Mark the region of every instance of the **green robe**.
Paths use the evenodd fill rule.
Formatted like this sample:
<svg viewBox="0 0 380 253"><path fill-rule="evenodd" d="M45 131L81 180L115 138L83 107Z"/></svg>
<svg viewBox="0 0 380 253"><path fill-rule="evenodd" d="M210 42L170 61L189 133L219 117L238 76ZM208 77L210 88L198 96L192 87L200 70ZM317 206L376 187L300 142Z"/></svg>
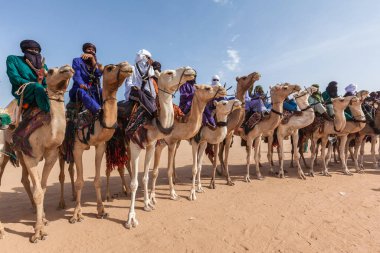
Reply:
<svg viewBox="0 0 380 253"><path fill-rule="evenodd" d="M23 56L17 56L11 55L7 57L6 63L7 69L7 74L12 85L12 94L20 103L20 96L15 93L19 88L22 85L29 82L32 82L25 88L24 93L23 104L27 103L31 106L38 106L42 111L49 112L50 110L50 102L45 90L46 86L46 80L44 77L42 84L37 83L37 75L28 65L25 61ZM44 67L47 71L47 67L45 64Z"/></svg>

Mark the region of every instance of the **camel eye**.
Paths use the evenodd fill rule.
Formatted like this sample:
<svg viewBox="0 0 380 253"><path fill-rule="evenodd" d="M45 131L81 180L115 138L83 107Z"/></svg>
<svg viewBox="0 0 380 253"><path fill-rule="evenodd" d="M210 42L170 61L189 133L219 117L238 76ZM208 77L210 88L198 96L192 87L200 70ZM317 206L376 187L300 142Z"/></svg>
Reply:
<svg viewBox="0 0 380 253"><path fill-rule="evenodd" d="M109 72L110 72L114 69L114 65L111 65L109 66L105 69Z"/></svg>
<svg viewBox="0 0 380 253"><path fill-rule="evenodd" d="M211 87L206 87L205 90L209 91L210 89L211 91Z"/></svg>
<svg viewBox="0 0 380 253"><path fill-rule="evenodd" d="M49 75L52 75L54 73L54 69L49 69L48 72Z"/></svg>

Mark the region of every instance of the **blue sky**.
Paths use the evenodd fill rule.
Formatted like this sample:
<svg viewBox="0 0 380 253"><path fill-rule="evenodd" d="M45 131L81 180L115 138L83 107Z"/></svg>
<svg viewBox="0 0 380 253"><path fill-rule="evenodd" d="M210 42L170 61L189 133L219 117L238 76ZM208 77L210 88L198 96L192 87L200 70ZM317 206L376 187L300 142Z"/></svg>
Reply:
<svg viewBox="0 0 380 253"><path fill-rule="evenodd" d="M346 84L355 83L361 89L378 90L380 82L380 1L328 0L264 0L260 1L248 0L193 0L101 1L95 0L89 1L69 0L61 1L3 1L0 11L0 105L4 106L11 100L10 84L6 75L5 61L8 54L20 55L19 42L24 39L34 39L40 42L49 67L71 64L72 58L81 55L81 45L89 40L98 46L98 58L103 64L116 63L126 60L133 63L136 51L143 48L150 50L154 59L161 62L164 70L187 65L195 68L198 73L198 83L210 83L212 74L220 74L223 83L235 85L235 77L258 71L263 75L259 83L266 89L271 85L281 82L297 83L303 86L318 83L324 88L329 81L334 80L338 81L341 94ZM117 94L121 99L124 88Z"/></svg>

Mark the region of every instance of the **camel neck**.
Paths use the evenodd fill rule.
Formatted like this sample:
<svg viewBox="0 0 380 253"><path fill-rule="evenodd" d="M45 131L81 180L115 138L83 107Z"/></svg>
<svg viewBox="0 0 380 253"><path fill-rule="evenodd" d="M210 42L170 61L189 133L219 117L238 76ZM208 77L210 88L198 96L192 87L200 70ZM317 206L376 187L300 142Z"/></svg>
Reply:
<svg viewBox="0 0 380 253"><path fill-rule="evenodd" d="M276 113L272 111L270 113L269 120L278 120L280 119L283 112L283 100L281 101L273 101L272 110L274 110L279 113ZM277 114L280 113L281 115Z"/></svg>
<svg viewBox="0 0 380 253"><path fill-rule="evenodd" d="M205 108L207 103L200 100L196 94L193 98L193 99L192 103L188 122L189 122L189 126L190 125L197 129L198 128L200 127L202 122L202 118L203 112Z"/></svg>
<svg viewBox="0 0 380 253"><path fill-rule="evenodd" d="M117 101L116 96L117 90L115 91L110 91L106 89L103 88L102 95L103 101L103 121L106 126L112 126L116 123L117 117ZM103 87L107 87L108 86L103 84Z"/></svg>
<svg viewBox="0 0 380 253"><path fill-rule="evenodd" d="M160 106L159 112L159 120L161 124L164 128L169 128L173 126L174 120L174 112L173 108L172 95L159 90L158 94Z"/></svg>
<svg viewBox="0 0 380 253"><path fill-rule="evenodd" d="M341 110L335 113L334 123L334 126L336 130L341 131L344 127L346 123L346 119L344 115L344 110Z"/></svg>

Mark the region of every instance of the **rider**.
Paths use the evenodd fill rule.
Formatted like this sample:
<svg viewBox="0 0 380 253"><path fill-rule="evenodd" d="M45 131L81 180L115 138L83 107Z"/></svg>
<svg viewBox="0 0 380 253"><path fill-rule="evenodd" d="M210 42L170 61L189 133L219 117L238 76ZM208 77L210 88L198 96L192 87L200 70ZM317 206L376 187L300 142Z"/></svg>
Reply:
<svg viewBox="0 0 380 253"><path fill-rule="evenodd" d="M322 94L322 98L325 104L328 115L332 118L334 118L335 117L332 103L332 99L338 97L338 87L336 86L339 84L335 81L331 81L326 88L326 89Z"/></svg>
<svg viewBox="0 0 380 253"><path fill-rule="evenodd" d="M346 93L345 93L344 97L351 96L356 96L357 85L353 84L349 84L345 89ZM351 111L349 108L350 107L347 107L344 112L347 120L352 120L354 119Z"/></svg>
<svg viewBox="0 0 380 253"><path fill-rule="evenodd" d="M100 86L100 78L102 75L102 65L97 62L96 51L96 46L91 43L85 43L82 47L83 53L81 56L73 59L72 66L75 72L73 79L74 83L69 93L71 103L72 102L81 102L85 108L89 110L94 116L98 116L101 110L102 98L102 89Z"/></svg>
<svg viewBox="0 0 380 253"><path fill-rule="evenodd" d="M326 109L323 105L324 102L322 96L321 92L319 90L319 86L320 85L316 84L311 85L316 88L318 89L312 93L309 97L308 101L311 107L313 108L314 112L320 115L325 119L329 121L333 121L333 120L328 114Z"/></svg>
<svg viewBox="0 0 380 253"><path fill-rule="evenodd" d="M156 93L153 81L154 74L154 70L152 66L153 62L152 56L150 52L144 49L137 51L135 61L135 65L132 67L133 71L132 75L126 79L125 84L125 94L124 92L125 99L129 104L136 103L142 105L144 109L148 112L150 116L155 117L157 116Z"/></svg>
<svg viewBox="0 0 380 253"><path fill-rule="evenodd" d="M47 67L44 63L44 59L41 54L41 47L39 43L33 40L24 40L20 43L20 47L24 55L22 56L16 56L12 55L8 56L6 62L7 70L7 74L12 85L12 95L20 102L21 92L23 95L23 108L25 109L31 106L36 106L44 112L50 112L50 104L48 96L46 92L46 80L45 78Z"/></svg>

